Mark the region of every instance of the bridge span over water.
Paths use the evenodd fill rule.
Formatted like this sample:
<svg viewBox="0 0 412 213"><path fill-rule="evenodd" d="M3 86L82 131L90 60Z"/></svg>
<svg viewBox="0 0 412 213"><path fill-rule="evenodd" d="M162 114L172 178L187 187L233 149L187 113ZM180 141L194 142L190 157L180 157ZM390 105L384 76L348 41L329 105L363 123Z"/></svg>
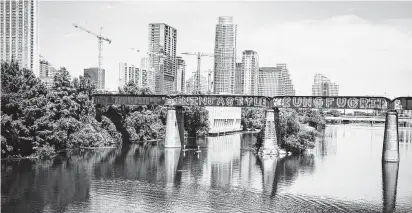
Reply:
<svg viewBox="0 0 412 213"><path fill-rule="evenodd" d="M302 108L325 109L363 109L386 110L385 124L382 160L390 162L399 162L398 115L397 110L412 110L412 97L399 97L392 100L385 97L347 96L278 96L274 97L256 96L232 95L132 95L110 94L93 94L93 101L97 108L107 105L161 105L168 106L166 130L165 147L181 147L184 140L184 123L182 110L182 106L202 106L235 107L259 107L266 108L266 114L264 128L263 146L259 151L260 154L267 155L278 155L277 127L279 124L279 108Z"/></svg>

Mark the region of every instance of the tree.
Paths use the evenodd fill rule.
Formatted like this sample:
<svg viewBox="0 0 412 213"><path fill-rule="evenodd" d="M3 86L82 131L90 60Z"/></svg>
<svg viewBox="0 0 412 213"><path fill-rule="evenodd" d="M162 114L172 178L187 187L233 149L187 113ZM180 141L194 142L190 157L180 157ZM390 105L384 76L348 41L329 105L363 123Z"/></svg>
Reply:
<svg viewBox="0 0 412 213"><path fill-rule="evenodd" d="M202 137L207 135L209 132L210 128L208 118L208 112L204 107L194 106L190 106L188 107L184 107L184 127L190 137L194 137L198 136Z"/></svg>
<svg viewBox="0 0 412 213"><path fill-rule="evenodd" d="M31 70L24 69L20 69L16 63L4 63L1 65L2 83L2 97L1 110L2 118L1 127L2 151L3 157L18 156L27 156L33 154L39 156L44 156L53 155L55 151L69 147L74 148L88 146L97 146L118 143L118 135L114 132L113 125L110 120L106 120L101 124L95 120L95 110L91 100L91 96L93 88L88 80L82 77L78 79L70 80L70 74L65 68L61 68L55 76L52 89L48 91L45 86L39 79L35 77ZM97 140L91 140L91 138L100 138ZM85 137L88 141L84 141Z"/></svg>
<svg viewBox="0 0 412 213"><path fill-rule="evenodd" d="M241 125L243 126L243 130L250 129L254 130L255 129L262 129L263 127L265 116L265 109L259 108L249 107L245 107L241 109Z"/></svg>

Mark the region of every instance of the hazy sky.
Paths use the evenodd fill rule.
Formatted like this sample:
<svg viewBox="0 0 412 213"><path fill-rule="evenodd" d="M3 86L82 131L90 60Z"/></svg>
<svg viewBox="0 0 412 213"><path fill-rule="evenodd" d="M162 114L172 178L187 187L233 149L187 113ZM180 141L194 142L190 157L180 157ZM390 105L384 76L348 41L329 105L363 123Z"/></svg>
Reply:
<svg viewBox="0 0 412 213"><path fill-rule="evenodd" d="M98 51L96 38L78 29L71 24L76 23L96 32L103 26L103 34L112 40L111 44L104 43L103 65L106 70L106 88L116 89L118 84L118 63L130 57L130 48L136 48L146 52L148 44L148 24L154 22L163 22L177 29L177 53L199 51L213 54L215 27L219 16L233 16L234 22L238 25L237 52L239 62L242 50L251 49L258 52L260 66L274 66L278 63L287 63L297 95L311 95L311 86L315 73L322 73L340 86L340 95L384 95L389 97L407 95L412 95L412 2L175 2L169 1L165 2L97 1L88 2L80 1L39 1L39 53L56 67L65 66L75 76L81 75L86 67L97 66ZM196 69L196 56L183 56L187 63L186 71L187 79ZM202 62L202 70L213 69L213 58L205 58Z"/></svg>

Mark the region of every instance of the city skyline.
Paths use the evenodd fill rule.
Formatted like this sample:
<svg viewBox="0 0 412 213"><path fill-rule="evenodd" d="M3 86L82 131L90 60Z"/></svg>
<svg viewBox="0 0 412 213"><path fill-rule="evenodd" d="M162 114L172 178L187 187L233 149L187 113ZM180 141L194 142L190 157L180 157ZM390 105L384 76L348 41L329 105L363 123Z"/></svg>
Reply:
<svg viewBox="0 0 412 213"><path fill-rule="evenodd" d="M341 85L340 95L381 95L390 96L408 95L412 93L408 80L412 78L412 69L407 59L412 53L411 23L412 15L406 12L412 8L412 3L405 2L397 3L361 3L357 2L343 3L324 2L320 3L312 2L299 3L269 2L254 3L250 2L225 3L205 2L75 2L39 2L39 52L50 62L58 66L65 66L73 76L78 76L84 68L97 65L97 47L95 38L75 29L71 24L78 23L96 31L103 25L103 34L113 40L112 44L103 46L103 67L106 71L108 89L116 89L117 81L111 82L112 79L118 79L117 65L124 49L133 47L147 51L147 24L160 22L168 24L179 31L176 56L181 56L181 52L192 51L213 52L216 20L220 16L232 16L238 27L236 56L246 49L255 49L259 54L260 66L273 66L277 63L286 63L290 71L297 95L311 95L311 80L316 73L323 73ZM196 68L196 58L182 56L186 63L187 80ZM205 58L202 62L203 69L213 68L213 59ZM202 11L196 8L217 8L212 11ZM66 12L64 8L70 8L66 11L77 11L75 16ZM238 9L232 11L226 10L236 4ZM374 81L363 80L373 75ZM94 18L99 12L103 15L98 19ZM306 10L298 9L299 5L304 5ZM241 15L246 11L251 13L247 16ZM169 9L159 9L159 4ZM131 20L129 14L137 16ZM358 92L361 87L363 90L362 94Z"/></svg>

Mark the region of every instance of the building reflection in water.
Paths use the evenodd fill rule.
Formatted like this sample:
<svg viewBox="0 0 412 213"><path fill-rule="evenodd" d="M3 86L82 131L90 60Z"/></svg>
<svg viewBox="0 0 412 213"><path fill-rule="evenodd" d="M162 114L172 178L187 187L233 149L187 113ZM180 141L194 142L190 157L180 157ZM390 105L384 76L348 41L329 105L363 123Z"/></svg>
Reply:
<svg viewBox="0 0 412 213"><path fill-rule="evenodd" d="M412 127L399 127L398 133L399 135L399 142L402 143L412 143Z"/></svg>
<svg viewBox="0 0 412 213"><path fill-rule="evenodd" d="M240 167L239 169L240 163L241 134L231 134L233 135L228 135L216 137L207 137L207 163L211 173L211 177L210 179L212 187L229 187L232 183L233 177L239 177Z"/></svg>
<svg viewBox="0 0 412 213"><path fill-rule="evenodd" d="M398 178L399 163L387 162L382 162L382 171L383 203L383 212L389 212L387 213L393 212L395 211L396 201L397 186Z"/></svg>
<svg viewBox="0 0 412 213"><path fill-rule="evenodd" d="M338 127L334 126L329 126L331 127L325 129L324 131L324 135L322 138L318 138L317 141L314 152L318 152L316 154L322 157L331 156L335 156L337 153L338 130ZM345 129L339 128L341 130L340 134L345 134Z"/></svg>

